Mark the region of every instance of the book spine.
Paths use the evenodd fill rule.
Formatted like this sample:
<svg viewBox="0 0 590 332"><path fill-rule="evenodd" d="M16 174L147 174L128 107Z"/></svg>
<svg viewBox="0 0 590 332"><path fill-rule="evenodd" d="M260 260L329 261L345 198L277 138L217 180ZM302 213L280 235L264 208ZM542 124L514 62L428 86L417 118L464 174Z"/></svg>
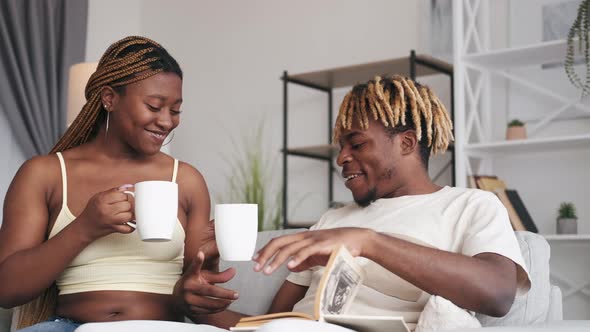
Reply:
<svg viewBox="0 0 590 332"><path fill-rule="evenodd" d="M506 194L527 231L538 233L538 229L520 197L520 196L516 190L506 190Z"/></svg>

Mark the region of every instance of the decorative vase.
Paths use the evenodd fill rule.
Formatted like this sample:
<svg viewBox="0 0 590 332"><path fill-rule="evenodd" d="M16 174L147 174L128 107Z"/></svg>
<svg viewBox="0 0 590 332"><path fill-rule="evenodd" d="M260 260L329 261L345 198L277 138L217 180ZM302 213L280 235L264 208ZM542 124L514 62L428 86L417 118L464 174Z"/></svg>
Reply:
<svg viewBox="0 0 590 332"><path fill-rule="evenodd" d="M557 219L556 230L557 234L577 234L577 219L573 218L559 218Z"/></svg>
<svg viewBox="0 0 590 332"><path fill-rule="evenodd" d="M526 129L524 126L511 126L507 128L506 135L506 139L509 140L527 139Z"/></svg>

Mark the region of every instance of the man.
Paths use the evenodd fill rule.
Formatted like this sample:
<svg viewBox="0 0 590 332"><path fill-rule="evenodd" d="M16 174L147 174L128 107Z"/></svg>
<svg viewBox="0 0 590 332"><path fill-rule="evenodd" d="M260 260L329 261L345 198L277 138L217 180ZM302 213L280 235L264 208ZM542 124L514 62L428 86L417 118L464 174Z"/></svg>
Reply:
<svg viewBox="0 0 590 332"><path fill-rule="evenodd" d="M389 78L378 78L354 87L344 98L336 121L334 139L341 147L337 162L356 203L326 213L309 231L275 238L255 255L255 270L269 275L284 262L292 272L276 295L269 312L292 311L312 313L315 292L325 264L333 249L344 244L366 271L367 277L349 309L348 314L404 316L406 323L415 324L430 295L438 295L465 309L493 316L503 316L509 311L517 290L527 291L530 284L516 239L510 225L506 210L493 194L478 190L437 186L428 176L428 160L431 153L444 152L452 138L452 124L443 105L430 89L400 75ZM224 278L201 278L202 282L193 287L193 292L218 298L195 298L194 305L203 313L223 309L234 293L205 282L221 282L231 274L225 273ZM204 317L204 321L219 326L234 326L241 315L227 310Z"/></svg>

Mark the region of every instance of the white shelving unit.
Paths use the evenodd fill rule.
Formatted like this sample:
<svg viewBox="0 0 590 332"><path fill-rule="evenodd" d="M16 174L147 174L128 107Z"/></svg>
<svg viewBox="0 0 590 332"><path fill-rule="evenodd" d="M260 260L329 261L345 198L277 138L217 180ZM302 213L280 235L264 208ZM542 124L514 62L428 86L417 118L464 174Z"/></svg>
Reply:
<svg viewBox="0 0 590 332"><path fill-rule="evenodd" d="M558 151L566 149L574 150L575 149L588 149L590 146L590 134L583 134L585 135L565 136L550 138L532 138L523 140L499 141L483 143L464 144L464 148L469 155L475 156L492 157L495 155L515 154L539 152L554 151Z"/></svg>
<svg viewBox="0 0 590 332"><path fill-rule="evenodd" d="M558 40L556 41L546 42L514 48L477 52L463 55L463 60L468 66L497 69L526 66L559 62L563 61L564 56L566 52L566 44L565 40Z"/></svg>
<svg viewBox="0 0 590 332"><path fill-rule="evenodd" d="M590 234L543 234L543 235L547 241L590 241Z"/></svg>
<svg viewBox="0 0 590 332"><path fill-rule="evenodd" d="M490 0L454 0L453 5L453 19L455 116L456 182L458 186L467 186L467 176L475 174L494 174L494 161L501 157L519 156L540 153L582 150L590 153L590 126L581 131L573 132L568 131L555 134L549 129L568 111L573 109L590 118L590 106L581 102L577 91L574 97L563 95L526 76L519 76L517 71L523 68L542 68L542 65L551 65L563 63L567 48L565 39L520 46L491 49L490 44L492 30L499 24L490 17ZM533 99L539 99L556 106L541 113L539 120L526 125L529 138L522 140L514 140L508 141L498 135L498 127L505 127L506 122L498 120L498 115L510 110L506 103L492 106L492 101L498 93L498 89L493 91L492 82L502 79L512 84L504 94L507 101L510 97L534 95ZM537 105L538 100L532 100L530 105ZM590 176L586 178L590 184Z"/></svg>
<svg viewBox="0 0 590 332"><path fill-rule="evenodd" d="M579 98L569 99L544 88L535 83L511 74L506 70L513 68L555 63L563 61L566 50L566 40L560 40L521 47L487 51L478 50L472 53L467 53L461 39L466 36L458 37L455 31L455 95L457 112L456 127L456 146L465 153L459 153L465 167L457 167L457 185L465 185L466 176L479 172L471 168L468 158L473 157L488 159L498 155L570 150L590 148L590 134L579 134L575 135L537 138L536 134L548 126L563 113L573 107L590 114L590 108L580 102ZM490 106L485 99L490 97L483 92L490 89L489 84L491 76L504 77L539 94L562 102L561 106L545 115L543 119L528 130L531 137L527 139L514 141L496 140L491 136L491 117ZM461 0L456 3L483 2L475 0ZM490 165L483 162L481 168Z"/></svg>
<svg viewBox="0 0 590 332"><path fill-rule="evenodd" d="M547 87L542 80L537 78L547 74L543 69L563 62L566 52L566 40L532 43L528 45L492 49L491 44L500 44L493 34L502 22L498 22L498 16L491 15L490 8L498 10L498 2L493 3L489 0L454 0L453 5L453 48L455 116L455 151L456 165L455 172L457 186L467 186L467 176L475 174L494 174L503 179L505 174L498 174L497 165L510 165L509 158L518 159L515 165L526 164L534 169L528 175L526 170L518 173L518 178L531 177L520 182L519 191L527 191L532 195L547 195L541 191L565 190L567 188L543 187L547 177L557 173L566 173L577 168L576 182L590 184L590 176L587 171L565 162L559 170L549 169L544 173L538 170L545 165L532 163L528 157L572 151L590 155L590 127L579 126L570 131L559 127L559 121L565 117L564 113L573 111L584 116L590 116L590 107L582 102L572 86L569 94ZM590 269L580 267L589 265L585 253L590 247L590 234L562 235L544 234L552 249L551 268L553 281L562 288L564 303L564 318L569 319L590 319L590 311L574 317L567 315L582 306L590 307ZM506 141L501 134L511 110L510 98L518 99L519 106L537 111L539 103L544 103L538 119L526 125L529 138L522 140ZM554 220L554 216L545 216L545 221ZM493 13L508 18L507 13ZM544 232L549 231L549 225L545 223ZM497 84L505 84L500 89ZM537 77L535 71L541 72ZM551 201L552 206L558 203Z"/></svg>

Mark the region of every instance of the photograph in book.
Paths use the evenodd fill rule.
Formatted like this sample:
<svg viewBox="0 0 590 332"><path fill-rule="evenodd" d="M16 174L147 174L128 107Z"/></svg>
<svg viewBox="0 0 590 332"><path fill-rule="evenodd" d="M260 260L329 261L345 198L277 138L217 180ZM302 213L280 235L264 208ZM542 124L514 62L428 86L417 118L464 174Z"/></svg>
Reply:
<svg viewBox="0 0 590 332"><path fill-rule="evenodd" d="M324 314L342 314L346 312L364 279L363 270L355 263L353 258L343 245L336 251L336 255L332 255L320 282L316 296L315 316L319 318Z"/></svg>

